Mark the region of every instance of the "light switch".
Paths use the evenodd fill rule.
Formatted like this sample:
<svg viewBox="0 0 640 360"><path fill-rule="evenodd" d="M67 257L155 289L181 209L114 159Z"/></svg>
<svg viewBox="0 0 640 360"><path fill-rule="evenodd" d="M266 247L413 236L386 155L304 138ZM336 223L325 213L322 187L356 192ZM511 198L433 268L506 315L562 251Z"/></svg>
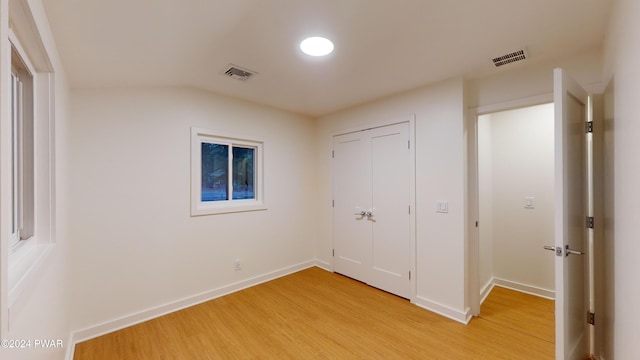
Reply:
<svg viewBox="0 0 640 360"><path fill-rule="evenodd" d="M436 204L436 212L441 213L448 213L448 201L437 201Z"/></svg>
<svg viewBox="0 0 640 360"><path fill-rule="evenodd" d="M535 198L533 197L525 197L524 200L524 207L527 209L534 209L535 207Z"/></svg>

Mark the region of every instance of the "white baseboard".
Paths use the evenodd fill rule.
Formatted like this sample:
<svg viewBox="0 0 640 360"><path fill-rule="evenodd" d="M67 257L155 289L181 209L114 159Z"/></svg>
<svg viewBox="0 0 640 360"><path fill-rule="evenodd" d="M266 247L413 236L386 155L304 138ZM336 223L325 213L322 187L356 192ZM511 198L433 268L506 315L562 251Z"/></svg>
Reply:
<svg viewBox="0 0 640 360"><path fill-rule="evenodd" d="M75 344L94 338L128 327L177 311L232 293L266 282L315 266L324 264L318 261L312 260L257 276L238 282L223 286L218 288L145 310L134 313L80 330L71 333L70 337L69 346L72 349L67 349L67 360L72 360L74 351Z"/></svg>
<svg viewBox="0 0 640 360"><path fill-rule="evenodd" d="M471 320L472 316L468 307L464 312L452 308L446 305L441 304L437 302L427 299L423 297L417 296L413 303L418 306L427 310L438 314L448 318L466 325Z"/></svg>
<svg viewBox="0 0 640 360"><path fill-rule="evenodd" d="M332 272L333 272L331 263L316 259L314 263L315 266L327 271Z"/></svg>
<svg viewBox="0 0 640 360"><path fill-rule="evenodd" d="M480 304L484 303L484 302L488 296L495 285L495 278L492 277L482 288L480 294Z"/></svg>
<svg viewBox="0 0 640 360"><path fill-rule="evenodd" d="M493 285L529 294L552 300L555 300L555 291L542 288L520 283L499 278L493 278Z"/></svg>
<svg viewBox="0 0 640 360"><path fill-rule="evenodd" d="M74 338L74 332L70 333L67 341L66 344L67 345L65 357L66 360L73 360L74 356L75 348L75 344L77 343Z"/></svg>

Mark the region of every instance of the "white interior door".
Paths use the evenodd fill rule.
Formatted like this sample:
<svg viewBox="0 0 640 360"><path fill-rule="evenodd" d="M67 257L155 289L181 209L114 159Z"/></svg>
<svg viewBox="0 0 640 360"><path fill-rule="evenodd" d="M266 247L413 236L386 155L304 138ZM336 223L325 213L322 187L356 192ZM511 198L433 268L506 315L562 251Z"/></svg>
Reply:
<svg viewBox="0 0 640 360"><path fill-rule="evenodd" d="M584 359L588 357L587 317L586 266L587 259L585 255L588 232L587 227L588 205L586 159L586 137L585 128L589 110L587 93L561 69L554 69L555 136L555 183L556 189L555 212L555 244L556 255L555 270L556 304L556 358L565 360Z"/></svg>
<svg viewBox="0 0 640 360"><path fill-rule="evenodd" d="M410 172L409 123L402 123L334 137L333 185L334 193L334 271L346 275L381 289L406 298L410 298L410 281L409 276L411 256L410 185Z"/></svg>
<svg viewBox="0 0 640 360"><path fill-rule="evenodd" d="M410 283L409 279L410 261L410 177L409 134L408 123L371 130L372 171L372 215L370 219L373 230L371 248L371 270L370 285L406 298L410 297Z"/></svg>
<svg viewBox="0 0 640 360"><path fill-rule="evenodd" d="M371 236L371 226L365 213L370 208L371 196L370 153L368 147L369 140L364 132L357 132L334 137L333 154L333 186L334 198L333 202L334 260L334 271L364 282L368 282L368 270L370 266L370 257L367 251Z"/></svg>

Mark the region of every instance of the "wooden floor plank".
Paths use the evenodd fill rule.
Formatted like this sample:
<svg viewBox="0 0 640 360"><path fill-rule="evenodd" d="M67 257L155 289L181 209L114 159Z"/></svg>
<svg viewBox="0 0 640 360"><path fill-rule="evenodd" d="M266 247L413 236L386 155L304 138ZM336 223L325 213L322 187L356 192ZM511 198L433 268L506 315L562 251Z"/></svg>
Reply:
<svg viewBox="0 0 640 360"><path fill-rule="evenodd" d="M303 271L78 344L75 351L75 360L125 359L138 360L175 359L409 359L554 359L553 331L553 301L496 287L482 306L482 316L474 319L466 326L415 306L405 300L345 277L316 268Z"/></svg>
<svg viewBox="0 0 640 360"><path fill-rule="evenodd" d="M491 292L490 296L484 303L482 307L482 317L515 331L522 331L546 341L553 342L555 337L554 327L549 325L554 323L555 315L555 308L554 301L511 290L496 286ZM522 324L526 321L527 325L523 327Z"/></svg>

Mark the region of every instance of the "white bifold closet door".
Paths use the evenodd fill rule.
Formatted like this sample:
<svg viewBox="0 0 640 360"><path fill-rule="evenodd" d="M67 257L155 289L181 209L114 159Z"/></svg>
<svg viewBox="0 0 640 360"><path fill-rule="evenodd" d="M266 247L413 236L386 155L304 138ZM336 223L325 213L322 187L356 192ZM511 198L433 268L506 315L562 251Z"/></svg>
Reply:
<svg viewBox="0 0 640 360"><path fill-rule="evenodd" d="M334 137L333 180L334 202L333 220L334 228L334 271L405 298L410 298L411 225L410 216L410 163L409 122L340 135Z"/></svg>

